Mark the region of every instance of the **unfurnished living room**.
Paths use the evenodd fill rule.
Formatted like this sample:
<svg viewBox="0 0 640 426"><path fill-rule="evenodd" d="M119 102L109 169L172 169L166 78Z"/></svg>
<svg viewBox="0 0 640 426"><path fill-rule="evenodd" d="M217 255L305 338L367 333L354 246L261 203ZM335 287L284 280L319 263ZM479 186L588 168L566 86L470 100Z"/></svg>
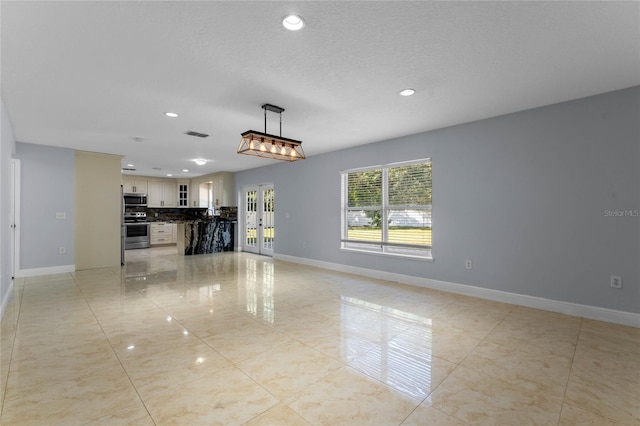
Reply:
<svg viewBox="0 0 640 426"><path fill-rule="evenodd" d="M594 425L640 425L640 2L607 1L192 1L1 1L0 6L0 320L0 424L5 425Z"/></svg>

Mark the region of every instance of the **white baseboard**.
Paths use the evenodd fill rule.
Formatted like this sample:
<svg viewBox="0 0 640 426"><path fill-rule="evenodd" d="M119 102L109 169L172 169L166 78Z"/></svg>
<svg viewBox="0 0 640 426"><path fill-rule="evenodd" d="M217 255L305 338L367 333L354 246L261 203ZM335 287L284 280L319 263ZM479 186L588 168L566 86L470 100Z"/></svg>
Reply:
<svg viewBox="0 0 640 426"><path fill-rule="evenodd" d="M63 266L48 267L42 268L26 269L22 269L16 272L15 277L27 277L45 275L64 273L73 272L75 271L75 265L61 265Z"/></svg>
<svg viewBox="0 0 640 426"><path fill-rule="evenodd" d="M415 286L470 296L490 300L507 303L596 320L640 328L640 314L622 311L543 298L455 283L380 271L321 261L280 254L275 254L274 259L295 263L374 278L387 280Z"/></svg>
<svg viewBox="0 0 640 426"><path fill-rule="evenodd" d="M12 280L11 282L8 291L6 292L4 298L3 296L2 304L0 307L0 319L1 321L6 311L10 301L13 299L14 294L14 284Z"/></svg>

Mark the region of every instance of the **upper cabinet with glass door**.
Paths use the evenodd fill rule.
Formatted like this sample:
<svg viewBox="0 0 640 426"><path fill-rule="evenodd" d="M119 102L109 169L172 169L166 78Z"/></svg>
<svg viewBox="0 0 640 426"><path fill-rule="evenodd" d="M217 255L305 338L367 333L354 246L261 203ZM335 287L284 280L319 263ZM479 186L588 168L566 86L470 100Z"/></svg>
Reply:
<svg viewBox="0 0 640 426"><path fill-rule="evenodd" d="M181 208L186 208L190 207L190 202L189 204L190 199L189 194L190 196L190 184L188 180L177 180L177 206Z"/></svg>

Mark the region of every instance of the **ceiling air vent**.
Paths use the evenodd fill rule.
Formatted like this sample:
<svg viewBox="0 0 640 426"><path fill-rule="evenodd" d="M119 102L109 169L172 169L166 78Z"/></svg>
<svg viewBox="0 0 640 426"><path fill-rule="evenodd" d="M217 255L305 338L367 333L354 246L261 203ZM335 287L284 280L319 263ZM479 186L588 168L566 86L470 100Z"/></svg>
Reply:
<svg viewBox="0 0 640 426"><path fill-rule="evenodd" d="M122 171L136 171L136 169L134 168L130 168L124 167L123 166Z"/></svg>
<svg viewBox="0 0 640 426"><path fill-rule="evenodd" d="M201 133L193 131L188 131L184 133L187 135L194 136L196 137L205 138L209 136L208 134Z"/></svg>

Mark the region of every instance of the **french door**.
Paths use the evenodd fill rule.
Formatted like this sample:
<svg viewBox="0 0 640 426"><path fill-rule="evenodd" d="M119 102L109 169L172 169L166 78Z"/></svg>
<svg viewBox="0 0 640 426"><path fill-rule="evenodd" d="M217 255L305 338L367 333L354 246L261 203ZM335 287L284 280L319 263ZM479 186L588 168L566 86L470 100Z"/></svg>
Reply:
<svg viewBox="0 0 640 426"><path fill-rule="evenodd" d="M273 256L275 239L275 225L274 221L275 205L274 201L275 194L273 185L259 185L255 186L246 187L243 192L244 202L244 211L245 217L243 233L243 250L254 253Z"/></svg>

